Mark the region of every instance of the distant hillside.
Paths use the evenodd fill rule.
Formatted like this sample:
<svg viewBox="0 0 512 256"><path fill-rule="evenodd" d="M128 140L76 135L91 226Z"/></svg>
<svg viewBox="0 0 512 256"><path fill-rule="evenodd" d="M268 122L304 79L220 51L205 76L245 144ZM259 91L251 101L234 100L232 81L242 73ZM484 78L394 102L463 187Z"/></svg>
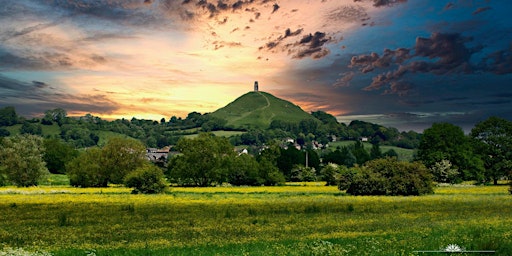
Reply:
<svg viewBox="0 0 512 256"><path fill-rule="evenodd" d="M265 129L269 127L270 123L274 120L282 120L291 122L315 118L304 111L298 106L288 101L276 97L266 92L248 92L222 108L210 114L213 116L227 120L227 125L236 128L246 128L251 127Z"/></svg>

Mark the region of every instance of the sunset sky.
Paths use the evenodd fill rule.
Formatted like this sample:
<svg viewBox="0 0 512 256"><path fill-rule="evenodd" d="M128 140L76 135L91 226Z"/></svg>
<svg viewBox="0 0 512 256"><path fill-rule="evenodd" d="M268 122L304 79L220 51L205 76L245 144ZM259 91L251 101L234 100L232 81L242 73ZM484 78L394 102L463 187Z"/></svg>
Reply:
<svg viewBox="0 0 512 256"><path fill-rule="evenodd" d="M290 0L52 0L0 0L0 107L14 106L20 116L41 116L46 109L63 108L72 116L89 113L106 119L129 118L133 117L157 120L173 116L184 117L191 111L207 113L222 107L253 88L254 81L259 81L260 89L299 105L308 112L322 110L337 116L341 122L349 122L354 119L368 121L405 130L414 129L421 132L435 122L451 122L467 130L492 115L512 120L512 2L508 0Z"/></svg>

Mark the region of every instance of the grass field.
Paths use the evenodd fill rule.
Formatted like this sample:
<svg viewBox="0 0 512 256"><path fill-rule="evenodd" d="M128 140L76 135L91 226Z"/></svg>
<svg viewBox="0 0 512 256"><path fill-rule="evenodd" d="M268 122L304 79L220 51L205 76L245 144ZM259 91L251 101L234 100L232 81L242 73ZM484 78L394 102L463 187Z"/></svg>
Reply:
<svg viewBox="0 0 512 256"><path fill-rule="evenodd" d="M120 187L79 189L66 186L45 186L30 188L0 187L0 256L9 251L42 252L53 255L426 255L416 251L437 250L455 244L467 250L493 250L498 255L509 255L512 250L512 196L507 192L508 186L457 186L439 187L434 195L418 197L361 197L349 196L333 187L327 187L320 183L294 183L287 186L267 187L172 188L164 195L132 195L129 188Z"/></svg>

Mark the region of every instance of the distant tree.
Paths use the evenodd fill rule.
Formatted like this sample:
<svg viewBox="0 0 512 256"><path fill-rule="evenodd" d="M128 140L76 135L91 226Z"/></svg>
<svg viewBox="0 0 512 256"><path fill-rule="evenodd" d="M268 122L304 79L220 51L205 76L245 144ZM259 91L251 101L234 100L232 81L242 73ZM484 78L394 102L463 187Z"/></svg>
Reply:
<svg viewBox="0 0 512 256"><path fill-rule="evenodd" d="M389 149L389 150L383 153L382 157L397 157L398 159L398 153L393 149Z"/></svg>
<svg viewBox="0 0 512 256"><path fill-rule="evenodd" d="M190 139L186 138L181 139L176 146L177 150L181 152L181 154L171 158L169 174L169 178L178 182L184 185L208 186L225 181L230 159L235 155L234 148L225 137L218 137L210 133L201 133L195 138Z"/></svg>
<svg viewBox="0 0 512 256"><path fill-rule="evenodd" d="M312 116L319 120L324 124L338 124L336 117L323 111L316 111L311 113Z"/></svg>
<svg viewBox="0 0 512 256"><path fill-rule="evenodd" d="M372 147L370 151L370 159L377 159L382 157L383 155L378 142L372 144Z"/></svg>
<svg viewBox="0 0 512 256"><path fill-rule="evenodd" d="M2 137L6 137L10 136L10 132L6 129L2 128L0 128L0 138Z"/></svg>
<svg viewBox="0 0 512 256"><path fill-rule="evenodd" d="M292 145L289 145L286 149L282 148L281 147L279 155L276 160L277 162L277 166L279 169L284 175L287 180L291 180L291 171L295 165L296 165L300 164L305 165L305 158L303 153Z"/></svg>
<svg viewBox="0 0 512 256"><path fill-rule="evenodd" d="M42 135L42 129L41 125L37 123L33 123L25 121L21 127L20 129L20 133L23 134Z"/></svg>
<svg viewBox="0 0 512 256"><path fill-rule="evenodd" d="M111 138L102 150L101 158L102 166L105 169L109 171L109 182L116 184L122 184L125 176L136 169L142 167L146 161L146 148L140 141L129 138L122 138L118 137L116 138Z"/></svg>
<svg viewBox="0 0 512 256"><path fill-rule="evenodd" d="M326 182L327 187L328 186L337 185L340 178L341 172L341 166L333 163L328 163L321 169L320 174L322 178L321 179Z"/></svg>
<svg viewBox="0 0 512 256"><path fill-rule="evenodd" d="M510 170L512 170L512 122L498 117L490 117L487 120L477 123L475 127L471 130L470 137L476 140L475 147L484 160L485 170L485 175L486 179L493 180L494 184L498 184L498 180L510 174Z"/></svg>
<svg viewBox="0 0 512 256"><path fill-rule="evenodd" d="M43 144L45 149L45 153L43 157L44 160L48 169L51 173L60 174L66 174L65 164L70 161L74 158L78 156L78 152L75 148L59 139L53 138L51 139L45 139Z"/></svg>
<svg viewBox="0 0 512 256"><path fill-rule="evenodd" d="M405 196L412 195L421 195L433 193L433 188L431 176L428 170L422 163L416 162L411 163L407 162L401 162L394 158L383 158L367 162L364 166L352 168L352 171L342 174L342 178L345 182L340 182L340 189L347 188L347 193L355 195L401 195Z"/></svg>
<svg viewBox="0 0 512 256"><path fill-rule="evenodd" d="M483 163L479 156L475 153L468 137L464 135L463 131L460 127L447 123L434 123L431 127L425 130L422 137L417 154L417 159L421 161L429 168L435 165L435 163L445 160L449 160L461 173L460 178L464 180L476 179L480 181L483 170Z"/></svg>
<svg viewBox="0 0 512 256"><path fill-rule="evenodd" d="M47 121L55 122L60 126L66 123L67 116L67 112L64 109L60 108L55 108L57 109L49 110L45 111L45 115L43 119Z"/></svg>
<svg viewBox="0 0 512 256"><path fill-rule="evenodd" d="M280 148L277 142L273 141L258 155L257 160L259 164L259 173L260 177L264 180L264 185L268 186L281 184L285 182L285 177L281 171L277 167L277 160L280 155Z"/></svg>
<svg viewBox="0 0 512 256"><path fill-rule="evenodd" d="M165 181L165 177L161 169L151 164L148 163L144 165L127 174L124 180L124 184L128 187L133 188L132 193L136 194L140 193L145 194L150 194L163 193L167 185Z"/></svg>
<svg viewBox="0 0 512 256"><path fill-rule="evenodd" d="M259 174L259 164L254 157L248 154L242 154L232 158L229 168L227 180L230 184L237 186L245 185L254 186L260 185L264 183L263 179Z"/></svg>
<svg viewBox="0 0 512 256"><path fill-rule="evenodd" d="M0 170L3 170L8 180L17 186L36 186L41 178L49 174L48 170L43 159L44 150L42 138L38 136L25 134L26 135L18 135L11 137L6 137L1 140L0 155Z"/></svg>
<svg viewBox="0 0 512 256"><path fill-rule="evenodd" d="M366 149L365 148L363 142L362 142L358 140L358 141L355 142L351 150L351 151L353 155L356 159L356 163L360 165L361 165L370 160L370 155Z"/></svg>
<svg viewBox="0 0 512 256"><path fill-rule="evenodd" d="M16 113L15 108L11 106L7 106L9 107L0 108L0 126L10 126L14 125L18 123L18 117Z"/></svg>
<svg viewBox="0 0 512 256"><path fill-rule="evenodd" d="M431 168L430 166L430 170L433 175L434 180L438 182L449 183L456 183L459 175L459 173L457 169L452 167L452 165L449 160L442 160L442 161L435 163Z"/></svg>
<svg viewBox="0 0 512 256"><path fill-rule="evenodd" d="M70 180L70 185L78 187L107 187L109 180L109 174L108 170L103 167L101 161L102 157L102 153L100 148L94 147L88 149L72 160L66 164L67 175Z"/></svg>
<svg viewBox="0 0 512 256"><path fill-rule="evenodd" d="M317 180L315 168L311 167L307 167L302 165L297 165L292 169L291 176L291 181L315 181Z"/></svg>

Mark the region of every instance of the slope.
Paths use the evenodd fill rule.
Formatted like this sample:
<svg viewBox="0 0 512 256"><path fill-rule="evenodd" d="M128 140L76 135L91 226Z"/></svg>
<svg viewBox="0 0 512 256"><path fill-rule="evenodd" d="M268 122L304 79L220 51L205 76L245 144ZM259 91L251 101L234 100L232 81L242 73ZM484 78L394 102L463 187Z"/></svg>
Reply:
<svg viewBox="0 0 512 256"><path fill-rule="evenodd" d="M215 117L227 120L227 125L236 128L256 128L265 129L269 127L270 123L274 120L281 120L291 122L299 122L305 119L315 119L312 116L304 111L298 106L288 101L276 97L268 93L259 91L261 92L249 92L241 96L224 107L210 114Z"/></svg>

